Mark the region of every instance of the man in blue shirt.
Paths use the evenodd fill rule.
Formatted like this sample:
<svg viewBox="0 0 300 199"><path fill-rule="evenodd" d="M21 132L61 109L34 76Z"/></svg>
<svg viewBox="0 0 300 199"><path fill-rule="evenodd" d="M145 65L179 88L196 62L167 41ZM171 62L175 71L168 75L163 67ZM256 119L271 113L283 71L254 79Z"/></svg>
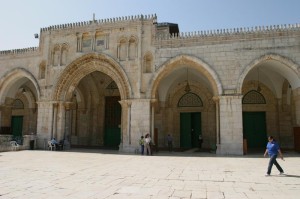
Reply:
<svg viewBox="0 0 300 199"><path fill-rule="evenodd" d="M270 176L271 172L271 170L274 163L281 175L282 174L285 172L283 170L276 160L278 153L283 161L283 156L281 152L280 148L278 144L274 139L273 136L269 136L268 139L269 142L268 142L264 156L269 155L270 159L266 176Z"/></svg>

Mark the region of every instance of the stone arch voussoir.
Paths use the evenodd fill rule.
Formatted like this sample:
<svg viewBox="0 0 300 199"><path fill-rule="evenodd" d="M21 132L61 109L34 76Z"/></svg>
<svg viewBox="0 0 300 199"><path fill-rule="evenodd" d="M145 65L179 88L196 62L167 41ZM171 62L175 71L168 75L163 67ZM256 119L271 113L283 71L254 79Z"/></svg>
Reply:
<svg viewBox="0 0 300 199"><path fill-rule="evenodd" d="M222 85L220 80L216 72L206 63L200 59L196 57L189 55L179 55L167 61L161 65L154 76L150 87L148 87L152 90L147 92L150 92L151 98L155 98L156 92L159 84L162 79L174 69L174 66L184 64L198 71L208 78L209 81L212 86L213 90L213 94L217 96L222 95L223 91Z"/></svg>
<svg viewBox="0 0 300 199"><path fill-rule="evenodd" d="M239 78L237 85L237 93L241 93L244 80L248 73L255 67L259 64L265 61L272 60L277 61L288 67L292 71L293 71L299 78L300 74L298 71L299 65L295 63L290 59L286 57L282 56L278 54L266 54L252 61L250 64L246 65L246 66L240 75Z"/></svg>
<svg viewBox="0 0 300 199"><path fill-rule="evenodd" d="M32 73L27 70L23 68L15 68L5 73L0 80L0 101L3 102L5 97L6 97L5 93L9 88L16 80L24 77L30 80L34 86L36 90L37 94L37 100L39 100L41 95L41 92L40 87L37 80Z"/></svg>
<svg viewBox="0 0 300 199"><path fill-rule="evenodd" d="M72 97L72 93L82 78L91 73L97 71L102 72L111 77L116 83L119 89L121 99L126 99L130 98L131 90L130 84L125 72L119 64L119 63L114 60L110 57L106 55L102 54L87 54L77 59L67 66L64 71L60 74L53 93L53 100L61 101L68 100Z"/></svg>

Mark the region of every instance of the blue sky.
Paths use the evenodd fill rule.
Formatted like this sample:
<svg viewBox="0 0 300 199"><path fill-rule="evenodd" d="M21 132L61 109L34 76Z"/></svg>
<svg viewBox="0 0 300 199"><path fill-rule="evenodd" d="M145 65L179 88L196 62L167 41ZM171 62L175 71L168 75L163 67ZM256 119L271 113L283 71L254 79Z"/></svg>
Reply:
<svg viewBox="0 0 300 199"><path fill-rule="evenodd" d="M34 33L39 33L40 28L53 25L85 21L91 20L94 12L97 19L102 19L143 14L157 14L158 18L158 22L165 22L178 23L181 32L208 30L230 28L250 27L266 25L295 24L300 22L300 0L0 0L0 50L23 48L38 46L38 39L34 39Z"/></svg>

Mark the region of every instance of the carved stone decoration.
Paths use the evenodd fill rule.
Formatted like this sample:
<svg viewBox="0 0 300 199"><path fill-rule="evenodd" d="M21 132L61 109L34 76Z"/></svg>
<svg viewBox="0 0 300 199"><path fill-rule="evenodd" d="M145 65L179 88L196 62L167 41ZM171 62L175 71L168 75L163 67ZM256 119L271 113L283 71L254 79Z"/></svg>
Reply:
<svg viewBox="0 0 300 199"><path fill-rule="evenodd" d="M178 103L178 107L203 107L203 103L200 97L197 95L193 93L189 92L190 93L187 93L181 97Z"/></svg>
<svg viewBox="0 0 300 199"><path fill-rule="evenodd" d="M252 90L245 94L245 96L243 98L242 103L245 104L266 104L266 101L263 95L257 91L256 90Z"/></svg>

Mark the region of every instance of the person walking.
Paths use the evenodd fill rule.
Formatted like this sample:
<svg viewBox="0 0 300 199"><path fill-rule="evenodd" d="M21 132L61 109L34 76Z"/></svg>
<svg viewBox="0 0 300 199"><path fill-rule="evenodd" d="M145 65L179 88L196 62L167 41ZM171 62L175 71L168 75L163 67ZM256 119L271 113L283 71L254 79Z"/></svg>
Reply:
<svg viewBox="0 0 300 199"><path fill-rule="evenodd" d="M139 139L139 143L141 147L141 155L144 155L144 144L145 140L144 142L144 136L141 136L140 141Z"/></svg>
<svg viewBox="0 0 300 199"><path fill-rule="evenodd" d="M270 158L266 175L264 176L270 176L273 164L276 166L280 173L278 174L282 175L284 172L280 165L278 163L276 159L279 153L280 158L284 161L282 153L278 144L273 137L274 136L269 136L268 139L268 143L266 147L266 150L264 154L264 158L268 154Z"/></svg>

